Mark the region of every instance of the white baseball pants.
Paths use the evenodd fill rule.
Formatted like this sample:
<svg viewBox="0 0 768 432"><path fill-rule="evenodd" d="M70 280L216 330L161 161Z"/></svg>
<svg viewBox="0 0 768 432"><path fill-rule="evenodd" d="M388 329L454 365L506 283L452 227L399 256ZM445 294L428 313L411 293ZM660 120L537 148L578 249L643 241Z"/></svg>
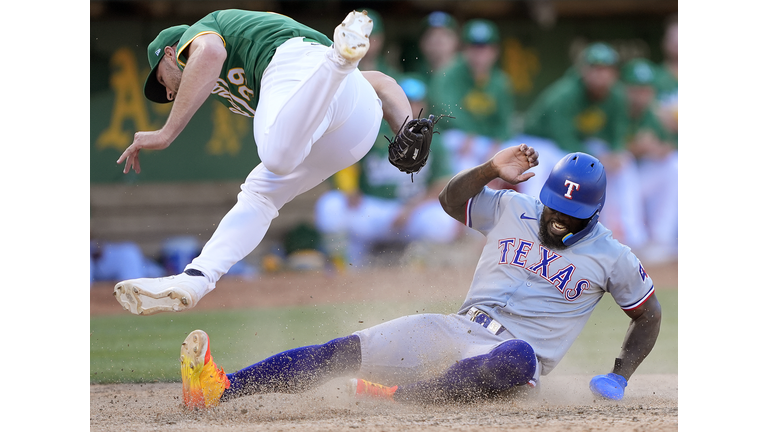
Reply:
<svg viewBox="0 0 768 432"><path fill-rule="evenodd" d="M262 78L260 99L254 117L254 136L262 162L250 173L241 187L237 203L225 216L199 256L186 267L201 270L213 284L236 263L251 253L262 240L273 219L284 204L319 184L337 172L359 161L372 147L382 121L381 102L373 89L357 69L340 67L329 58L331 48L295 37L280 46Z"/></svg>
<svg viewBox="0 0 768 432"><path fill-rule="evenodd" d="M358 376L364 379L387 385L410 382L427 379L438 375L458 361L491 352L494 348L506 341L512 339L512 335L507 331L494 335L480 324L470 321L467 316L455 314L433 314L429 313L401 317L354 333L361 340L361 367ZM537 382L541 372L541 363L537 362L534 378Z"/></svg>

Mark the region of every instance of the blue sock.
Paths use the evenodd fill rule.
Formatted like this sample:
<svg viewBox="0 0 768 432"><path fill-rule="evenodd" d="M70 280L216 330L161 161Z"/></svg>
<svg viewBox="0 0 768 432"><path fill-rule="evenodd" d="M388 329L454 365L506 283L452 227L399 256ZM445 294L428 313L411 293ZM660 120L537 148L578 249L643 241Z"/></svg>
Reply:
<svg viewBox="0 0 768 432"><path fill-rule="evenodd" d="M516 386L525 384L533 378L537 361L532 347L525 341L515 339L506 341L493 349L490 353L469 358L460 361L448 368L441 376L423 381L399 386L394 395L395 400L404 400L422 402L436 402L456 400L467 400L494 395L511 389Z"/></svg>
<svg viewBox="0 0 768 432"><path fill-rule="evenodd" d="M225 390L222 396L222 400L258 393L296 393L316 387L333 378L357 372L361 364L361 353L359 337L353 335L332 340L324 344L301 347L282 352L227 376L230 381L230 388Z"/></svg>

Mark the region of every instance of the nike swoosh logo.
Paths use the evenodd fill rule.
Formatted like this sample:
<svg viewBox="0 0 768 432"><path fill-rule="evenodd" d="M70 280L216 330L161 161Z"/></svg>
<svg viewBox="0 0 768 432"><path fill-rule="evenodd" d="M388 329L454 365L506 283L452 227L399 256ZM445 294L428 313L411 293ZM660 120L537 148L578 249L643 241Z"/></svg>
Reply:
<svg viewBox="0 0 768 432"><path fill-rule="evenodd" d="M524 214L526 213L522 213L520 216L520 219L526 220L538 220L534 217L529 217Z"/></svg>

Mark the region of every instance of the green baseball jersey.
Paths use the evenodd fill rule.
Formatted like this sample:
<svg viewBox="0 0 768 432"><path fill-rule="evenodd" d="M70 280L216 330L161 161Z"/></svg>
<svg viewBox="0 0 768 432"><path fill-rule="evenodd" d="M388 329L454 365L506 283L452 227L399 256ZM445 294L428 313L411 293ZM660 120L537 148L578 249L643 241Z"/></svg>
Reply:
<svg viewBox="0 0 768 432"><path fill-rule="evenodd" d="M467 133L479 135L502 141L512 138L512 117L514 109L514 98L510 77L499 68L493 68L489 78L481 82L476 81L464 56L460 55L453 63L432 76L429 87L429 99L433 104L435 110L434 114L448 114L456 119L443 118L440 126L446 129L458 129Z"/></svg>
<svg viewBox="0 0 768 432"><path fill-rule="evenodd" d="M676 99L678 91L678 78L662 64L656 66L655 74L654 87L656 90L657 99L663 101L672 98Z"/></svg>
<svg viewBox="0 0 768 432"><path fill-rule="evenodd" d="M194 24L182 35L177 48L177 64L183 71L187 60L184 51L196 37L206 34L217 34L225 44L227 55L216 85L212 93L217 95L219 100L229 107L231 111L252 118L258 105L261 78L278 47L286 41L295 37L303 37L330 47L332 43L327 36L286 16L270 12L257 12L231 9L212 12Z"/></svg>
<svg viewBox="0 0 768 432"><path fill-rule="evenodd" d="M659 64L656 69L654 85L656 92L656 98L660 106L668 110L672 110L677 113L678 101L678 78L667 68L663 64ZM676 132L671 134L671 140L675 147L677 147L678 139L678 134Z"/></svg>
<svg viewBox="0 0 768 432"><path fill-rule="evenodd" d="M630 118L628 123L626 143L628 142L639 132L643 130L650 130L655 134L657 138L666 143L671 143L671 135L664 127L652 109L648 108L641 115L636 118Z"/></svg>
<svg viewBox="0 0 768 432"><path fill-rule="evenodd" d="M563 150L567 152L584 151L583 144L586 139L595 138L603 140L614 150L624 149L629 118L628 113L628 103L622 85L617 83L604 100L596 102L590 100L582 80L574 71L571 71L548 87L537 97L526 113L524 130L526 134L546 138L554 141Z"/></svg>
<svg viewBox="0 0 768 432"><path fill-rule="evenodd" d="M400 171L389 162L388 155L389 141L384 137L392 135L380 132L372 148L359 163L359 188L362 194L388 199L396 199L404 202L414 196L422 194L437 180L451 175L447 152L442 142L439 134L434 134L431 142L430 153L425 166L420 172L413 175L413 181L410 176ZM382 123L382 131L386 128L386 124Z"/></svg>

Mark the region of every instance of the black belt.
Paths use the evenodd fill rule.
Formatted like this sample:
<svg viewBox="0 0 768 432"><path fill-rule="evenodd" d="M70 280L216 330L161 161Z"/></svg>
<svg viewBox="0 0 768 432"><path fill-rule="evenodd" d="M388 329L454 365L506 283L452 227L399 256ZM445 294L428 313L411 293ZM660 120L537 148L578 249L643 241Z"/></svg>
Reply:
<svg viewBox="0 0 768 432"><path fill-rule="evenodd" d="M467 313L467 317L472 321L477 323L481 325L487 329L495 335L499 335L502 332L506 330L500 323L492 318L486 313L479 309L475 307L471 307Z"/></svg>

